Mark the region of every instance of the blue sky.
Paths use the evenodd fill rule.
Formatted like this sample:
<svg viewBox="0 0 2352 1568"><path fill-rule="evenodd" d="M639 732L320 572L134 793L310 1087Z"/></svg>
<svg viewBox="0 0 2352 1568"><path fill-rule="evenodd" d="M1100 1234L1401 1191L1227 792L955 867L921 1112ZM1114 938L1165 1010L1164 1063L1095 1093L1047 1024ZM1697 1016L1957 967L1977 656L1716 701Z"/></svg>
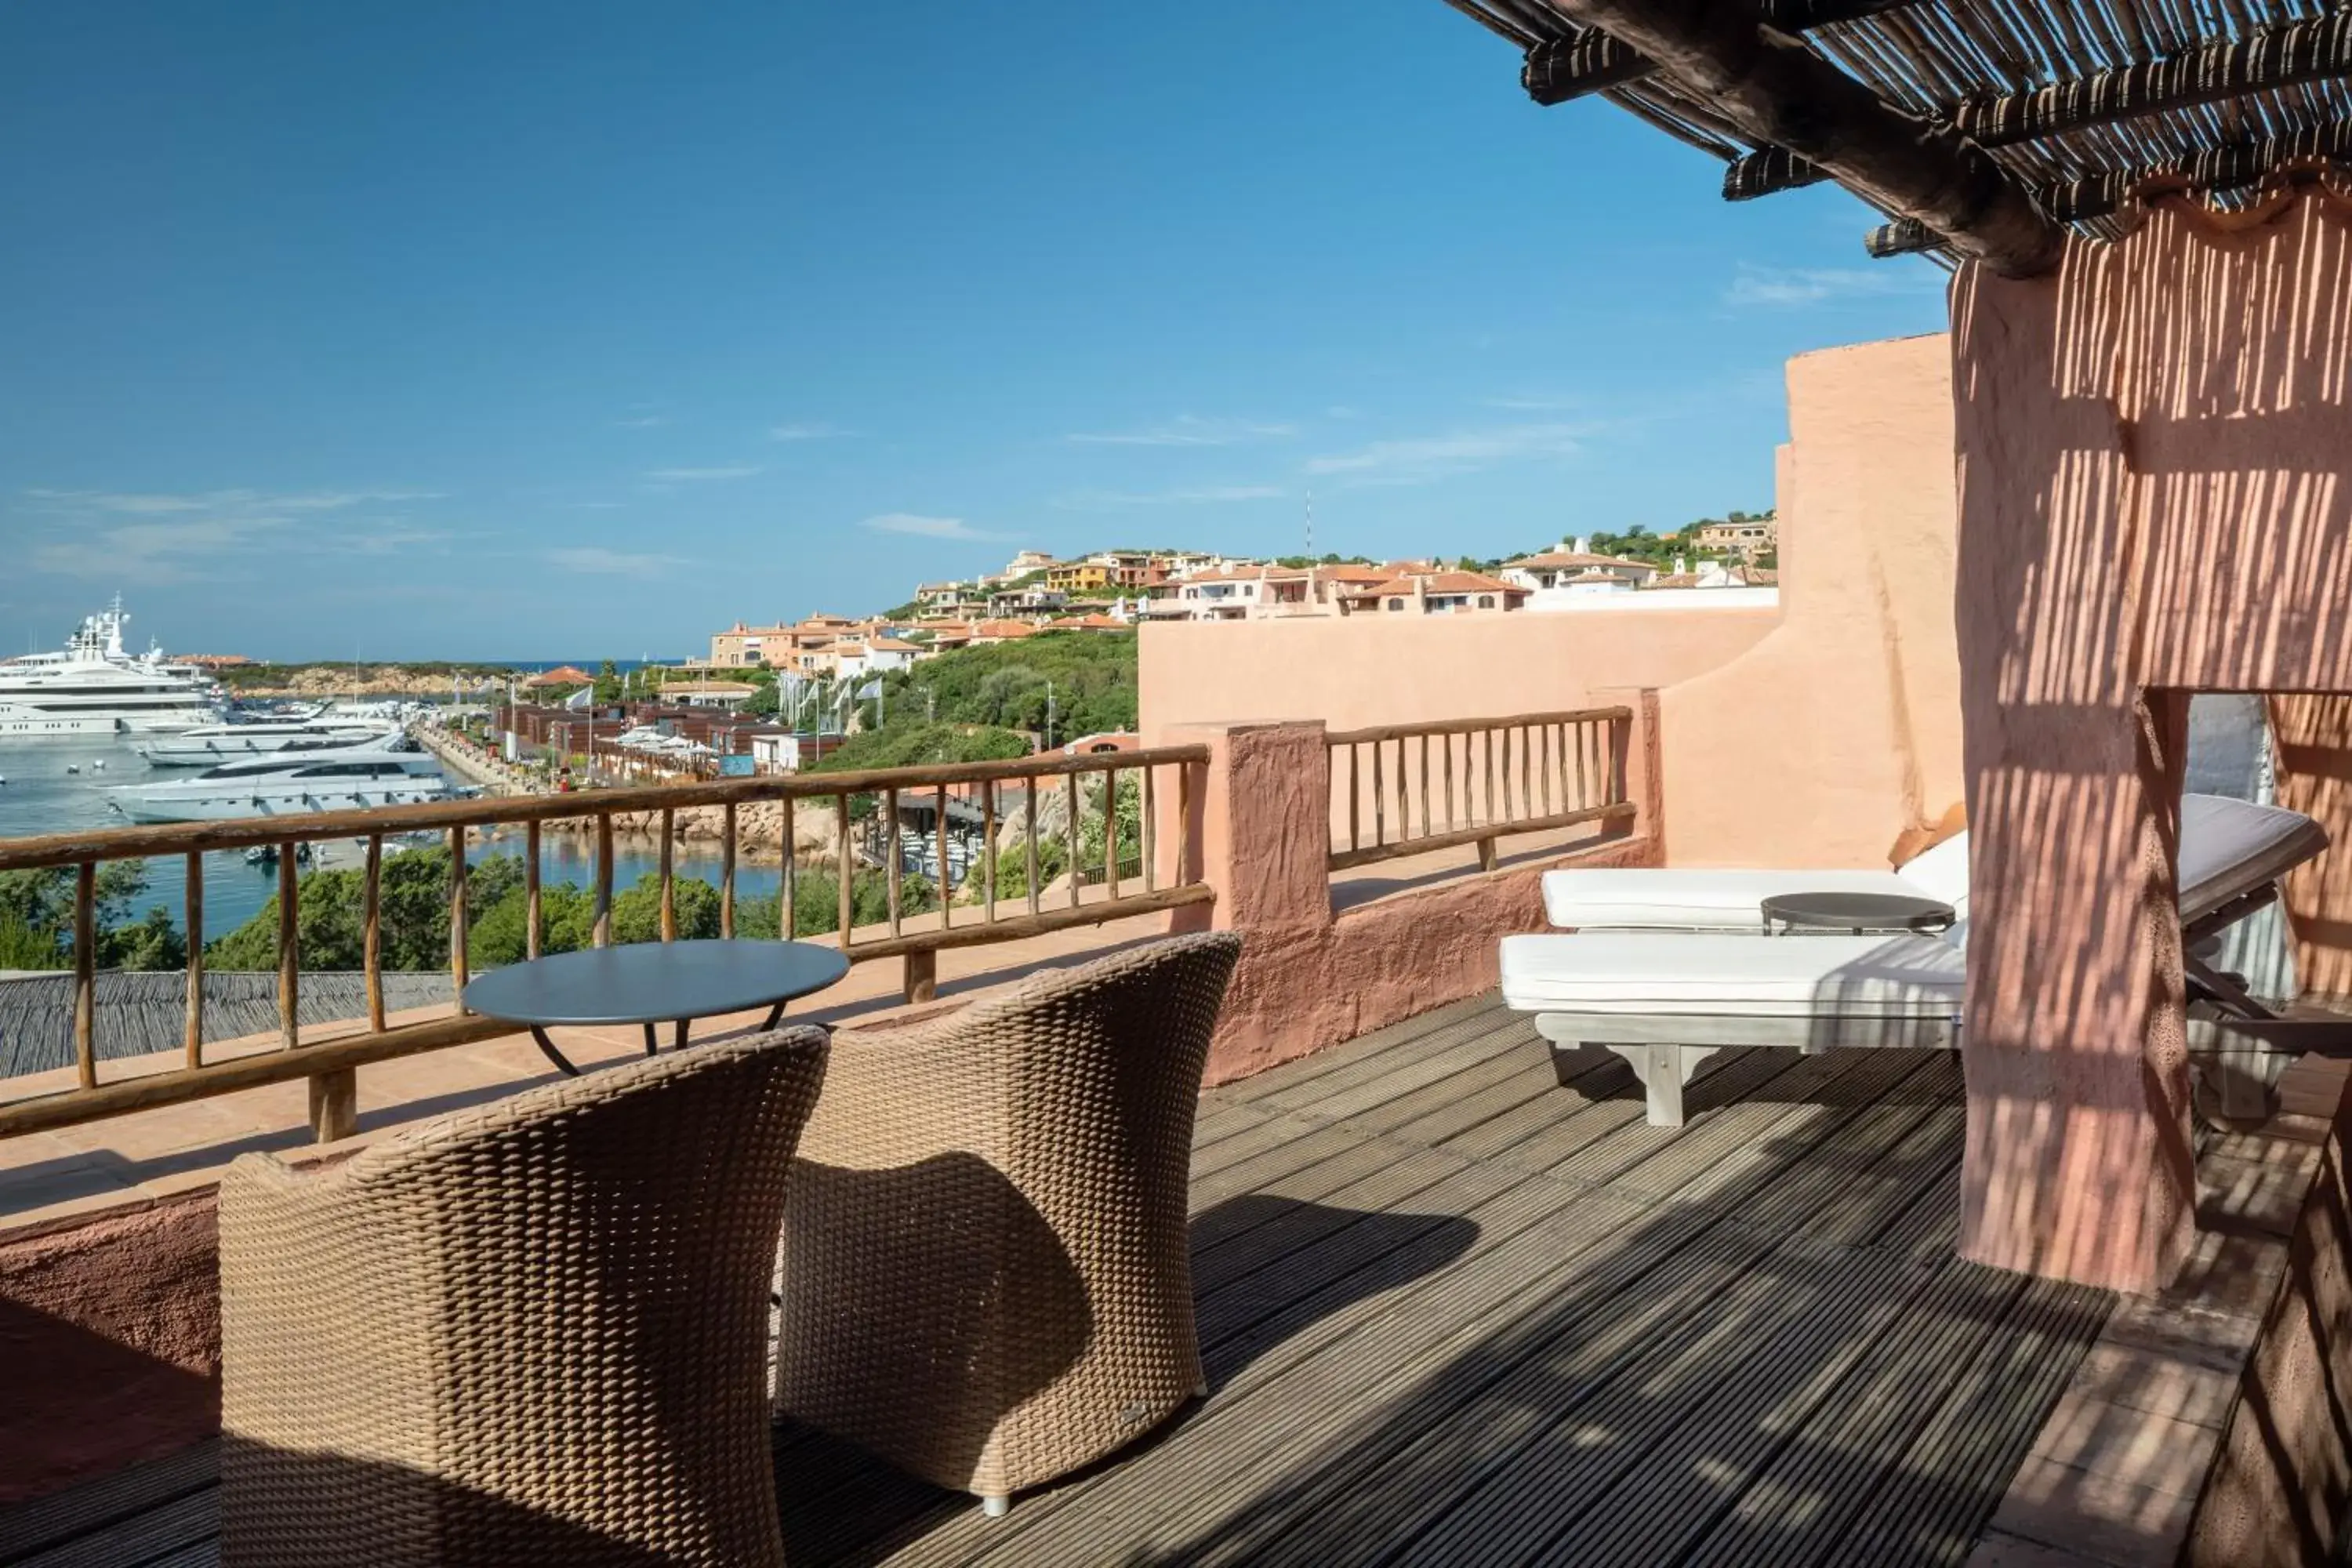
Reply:
<svg viewBox="0 0 2352 1568"><path fill-rule="evenodd" d="M1941 274L1862 257L1868 211L1832 187L1727 205L1716 164L1599 101L1538 110L1518 90L1515 51L1436 0L1199 0L1188 6L692 4L97 4L0 10L0 186L11 232L0 270L0 647L48 646L119 588L146 633L180 650L331 658L682 656L727 622L897 604L916 581L994 568L1014 551L1158 542L1264 554L1299 549L1311 489L1317 549L1384 555L1495 552L1769 503L1785 358L1811 348L1942 327Z"/></svg>

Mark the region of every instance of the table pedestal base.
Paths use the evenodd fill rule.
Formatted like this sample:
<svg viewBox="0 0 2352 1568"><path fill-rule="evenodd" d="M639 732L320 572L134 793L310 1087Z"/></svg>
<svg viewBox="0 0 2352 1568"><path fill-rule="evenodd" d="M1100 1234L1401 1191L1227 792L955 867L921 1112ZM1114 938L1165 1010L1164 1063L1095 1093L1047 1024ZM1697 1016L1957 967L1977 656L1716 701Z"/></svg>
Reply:
<svg viewBox="0 0 2352 1568"><path fill-rule="evenodd" d="M558 1050L542 1026L531 1026L530 1032L537 1047L558 1069L568 1076L579 1076L581 1070ZM689 1043L690 1019L680 1018L674 1021L674 1047L683 1049ZM657 1054L656 1024L648 1020L642 1025L645 1051L648 1057ZM779 1002L772 1006L760 1028L762 1033L774 1030L785 1011L785 1003Z"/></svg>

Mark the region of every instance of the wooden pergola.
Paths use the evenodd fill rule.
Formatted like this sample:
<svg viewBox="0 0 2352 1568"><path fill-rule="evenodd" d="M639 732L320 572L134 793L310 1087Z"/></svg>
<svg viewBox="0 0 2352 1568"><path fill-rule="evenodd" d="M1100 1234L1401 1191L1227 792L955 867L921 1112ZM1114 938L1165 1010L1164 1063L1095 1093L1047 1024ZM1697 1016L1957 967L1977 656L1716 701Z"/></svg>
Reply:
<svg viewBox="0 0 2352 1568"><path fill-rule="evenodd" d="M2066 228L2113 237L2128 197L2142 186L2189 187L2225 205L2277 173L2352 162L2352 8L2282 0L1447 0L1523 50L1522 84L1543 105L1597 93L1726 163L1723 195L1740 201L1835 179L1891 220L1866 237L1872 256L1926 253L1948 262L1974 258L2010 276L2034 276L2055 267Z"/></svg>

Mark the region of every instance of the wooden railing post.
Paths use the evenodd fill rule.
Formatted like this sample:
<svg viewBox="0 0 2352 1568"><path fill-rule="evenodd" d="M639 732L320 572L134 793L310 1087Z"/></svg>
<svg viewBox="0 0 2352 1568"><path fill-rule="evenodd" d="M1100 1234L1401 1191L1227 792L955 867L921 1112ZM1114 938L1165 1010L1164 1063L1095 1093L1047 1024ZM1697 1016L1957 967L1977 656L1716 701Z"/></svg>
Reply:
<svg viewBox="0 0 2352 1568"><path fill-rule="evenodd" d="M79 1082L83 1090L97 1087L95 1026L96 862L83 860L78 868L74 928L75 999L73 1027Z"/></svg>
<svg viewBox="0 0 2352 1568"><path fill-rule="evenodd" d="M1617 837L1632 831L1636 808L1625 783L1625 751L1654 727L1629 707L1381 726L1327 735L1327 771L1339 785L1337 761L1328 753L1345 748L1349 757L1345 801L1331 799L1334 829L1342 812L1348 818L1346 847L1331 850L1328 868L1338 871L1392 858L1467 846L1474 849L1481 870L1496 868L1501 837L1596 824L1603 837ZM1360 788L1356 761L1366 745L1372 747L1373 830L1367 844L1359 830ZM1394 744L1395 832L1389 832L1384 746ZM1409 741L1419 739L1420 826L1415 832ZM1454 739L1462 738L1461 795L1458 810L1454 795ZM1433 799L1428 750L1431 740L1440 742ZM1633 775L1643 776L1638 756Z"/></svg>
<svg viewBox="0 0 2352 1568"><path fill-rule="evenodd" d="M935 950L922 949L907 952L903 960L903 995L906 1003L914 1004L932 1001L936 994L937 953Z"/></svg>
<svg viewBox="0 0 2352 1568"><path fill-rule="evenodd" d="M185 857L184 923L187 954L185 1015L184 1024L184 1046L186 1067L194 1068L202 1066L204 994L204 878L202 855L192 852Z"/></svg>
<svg viewBox="0 0 2352 1568"><path fill-rule="evenodd" d="M526 947L535 956L544 941L540 862L543 822L587 817L595 841L593 942L613 942L615 811L656 816L674 829L677 811L773 798L784 804L785 911L793 906L792 803L803 797L835 801L841 945L850 961L906 959L905 991L917 1001L935 994L940 949L1007 942L1158 912L1181 924L1206 919L1217 895L1206 879L1211 838L1234 792L1210 782L1209 746L1191 742L1106 758L1046 754L1008 762L666 786L587 802L561 795L471 799L411 806L190 824L148 825L0 841L0 870L75 868L73 1048L79 1086L58 1093L0 1097L0 1140L271 1084L307 1079L313 1134L323 1141L348 1138L356 1131L356 1067L499 1037L511 1026L464 1012L419 1023L389 1025L383 978L383 836L433 830L448 845L449 981L461 994L470 971L471 891L465 871L468 834L519 823L527 829ZM204 1060L202 957L188 963L182 1066L101 1083L97 1068L98 867L104 862L172 854L188 858L186 932L200 949L204 935L203 855L262 847L277 849L279 1051ZM983 918L958 922L944 906L935 930L905 922L896 938L854 930L855 843L849 808L856 797L929 798L934 806L940 898L955 896L950 808L956 788L975 784L982 813L980 877ZM353 837L365 844L362 969L366 1027L315 1044L300 1030L299 847ZM1027 912L1003 912L997 818L1006 787L1021 788ZM1295 744L1272 772L1284 796L1275 815L1296 812L1302 784L1328 796L1330 780ZM1135 795L1147 816L1139 840L1144 864L1130 872L1118 830L1123 770L1144 769ZM1083 808L1097 797L1105 819L1100 896L1082 897L1078 884L1097 873L1081 858ZM1042 900L1040 847L1064 858L1073 885L1067 907ZM1038 835L1037 796L1058 783L1069 809L1056 846ZM894 816L876 815L869 849L892 837L900 855L908 842ZM1399 833L1411 822L1402 747L1396 763ZM663 835L671 891L667 927L675 935L675 831ZM1161 764L1177 769L1173 803L1154 786ZM1298 907L1328 905L1319 867L1311 897L1297 898ZM722 902L737 866L731 854L722 863ZM1078 775L1101 773L1098 798Z"/></svg>

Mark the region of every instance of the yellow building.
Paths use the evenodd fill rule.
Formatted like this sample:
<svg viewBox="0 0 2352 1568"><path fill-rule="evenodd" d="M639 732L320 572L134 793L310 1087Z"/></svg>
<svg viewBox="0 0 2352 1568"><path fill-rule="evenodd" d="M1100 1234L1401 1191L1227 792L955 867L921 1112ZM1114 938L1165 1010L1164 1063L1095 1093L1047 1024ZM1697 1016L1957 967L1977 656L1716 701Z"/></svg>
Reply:
<svg viewBox="0 0 2352 1568"><path fill-rule="evenodd" d="M1094 562L1057 563L1047 569L1046 587L1070 594L1108 588L1111 582L1111 567Z"/></svg>

